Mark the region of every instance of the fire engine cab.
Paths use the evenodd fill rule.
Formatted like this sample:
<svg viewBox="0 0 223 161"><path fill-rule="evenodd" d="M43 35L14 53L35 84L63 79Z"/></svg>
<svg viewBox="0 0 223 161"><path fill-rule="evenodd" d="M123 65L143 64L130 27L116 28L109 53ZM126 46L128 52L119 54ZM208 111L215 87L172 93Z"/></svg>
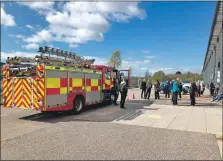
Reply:
<svg viewBox="0 0 223 161"><path fill-rule="evenodd" d="M36 58L18 57L8 57L6 63L2 68L3 80L2 102L4 107L15 107L19 108L39 110L43 112L48 111L72 111L75 113L80 113L86 105L100 104L104 102L108 102L111 103L113 96L111 91L112 91L114 80L119 78L120 74L118 70L107 66L93 64L95 59L87 60L77 54L45 46L39 48L40 55L36 55Z"/></svg>

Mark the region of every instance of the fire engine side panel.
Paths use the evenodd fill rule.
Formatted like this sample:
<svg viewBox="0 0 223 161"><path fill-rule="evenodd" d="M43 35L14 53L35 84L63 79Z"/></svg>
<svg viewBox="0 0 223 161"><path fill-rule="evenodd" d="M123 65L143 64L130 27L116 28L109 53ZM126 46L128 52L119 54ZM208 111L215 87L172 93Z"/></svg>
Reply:
<svg viewBox="0 0 223 161"><path fill-rule="evenodd" d="M46 70L46 91L46 108L56 108L60 106L64 106L67 105L67 101L68 83L68 73L67 71L51 70Z"/></svg>
<svg viewBox="0 0 223 161"><path fill-rule="evenodd" d="M85 87L84 89L85 85L85 76L83 72L73 71L72 70L69 74L69 92L71 92L84 91Z"/></svg>
<svg viewBox="0 0 223 161"><path fill-rule="evenodd" d="M101 79L102 75L97 73L87 73L85 74L86 86L86 104L96 104L102 101L101 84Z"/></svg>

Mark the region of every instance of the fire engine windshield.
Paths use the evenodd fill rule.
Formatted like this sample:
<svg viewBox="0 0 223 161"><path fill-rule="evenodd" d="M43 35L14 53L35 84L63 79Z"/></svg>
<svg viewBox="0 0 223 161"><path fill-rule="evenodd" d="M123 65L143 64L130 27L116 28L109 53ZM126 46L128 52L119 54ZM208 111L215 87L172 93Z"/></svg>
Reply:
<svg viewBox="0 0 223 161"><path fill-rule="evenodd" d="M111 74L110 70L106 70L105 75L105 79L110 80L111 78Z"/></svg>

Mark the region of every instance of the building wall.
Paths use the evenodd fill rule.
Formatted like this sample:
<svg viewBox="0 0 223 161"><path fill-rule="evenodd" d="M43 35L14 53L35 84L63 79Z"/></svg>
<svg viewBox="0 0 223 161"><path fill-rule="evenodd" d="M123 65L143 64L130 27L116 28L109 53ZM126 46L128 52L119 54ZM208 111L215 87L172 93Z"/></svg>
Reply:
<svg viewBox="0 0 223 161"><path fill-rule="evenodd" d="M213 50L213 54L212 54L207 66L207 67L204 72L204 83L207 84L205 85L210 84L211 80L215 85L220 82L221 88L223 88L223 75L222 71L223 65L222 66L223 60L223 52L222 48L223 44L222 39L222 29L221 32L219 36L219 42L218 42L215 44L216 48L217 49ZM220 66L219 68L219 64L220 62Z"/></svg>

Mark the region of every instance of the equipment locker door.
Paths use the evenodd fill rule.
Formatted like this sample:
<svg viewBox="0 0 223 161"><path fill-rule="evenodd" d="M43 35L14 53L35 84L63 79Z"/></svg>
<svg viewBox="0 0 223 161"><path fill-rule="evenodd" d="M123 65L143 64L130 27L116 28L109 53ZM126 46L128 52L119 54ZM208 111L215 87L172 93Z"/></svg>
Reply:
<svg viewBox="0 0 223 161"><path fill-rule="evenodd" d="M32 79L30 78L13 78L12 81L12 97L13 103L11 104L15 107L24 108L32 108Z"/></svg>

